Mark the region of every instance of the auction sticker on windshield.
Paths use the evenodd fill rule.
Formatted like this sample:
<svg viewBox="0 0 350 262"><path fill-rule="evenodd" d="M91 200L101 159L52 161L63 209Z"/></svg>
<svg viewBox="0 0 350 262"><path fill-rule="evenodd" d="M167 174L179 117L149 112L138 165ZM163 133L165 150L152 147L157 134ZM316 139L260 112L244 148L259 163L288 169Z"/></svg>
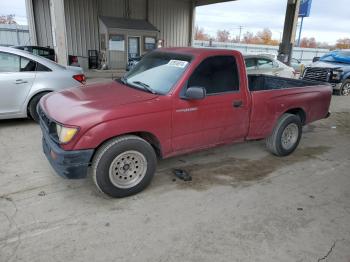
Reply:
<svg viewBox="0 0 350 262"><path fill-rule="evenodd" d="M188 63L187 61L175 60L170 60L167 65L170 66L178 67L180 68L184 68L186 67Z"/></svg>

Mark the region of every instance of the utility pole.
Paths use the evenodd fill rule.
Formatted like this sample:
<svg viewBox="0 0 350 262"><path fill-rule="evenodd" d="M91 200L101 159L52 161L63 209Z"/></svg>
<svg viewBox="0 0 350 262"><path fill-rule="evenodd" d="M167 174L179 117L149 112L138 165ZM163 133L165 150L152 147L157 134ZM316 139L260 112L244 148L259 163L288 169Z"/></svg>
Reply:
<svg viewBox="0 0 350 262"><path fill-rule="evenodd" d="M239 26L239 43L241 43L241 37L243 26Z"/></svg>

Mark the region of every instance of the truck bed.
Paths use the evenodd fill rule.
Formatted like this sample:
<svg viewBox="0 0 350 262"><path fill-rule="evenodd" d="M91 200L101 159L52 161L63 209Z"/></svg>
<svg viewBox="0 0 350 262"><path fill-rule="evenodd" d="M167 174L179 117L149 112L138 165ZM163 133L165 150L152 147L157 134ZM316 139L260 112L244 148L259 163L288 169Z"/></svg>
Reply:
<svg viewBox="0 0 350 262"><path fill-rule="evenodd" d="M278 119L283 113L297 111L302 111L305 116L302 120L304 125L305 124L327 117L331 97L332 89L330 85L324 83L306 80L292 79L263 75L249 75L248 79L252 102L250 126L248 140L253 139L260 139L269 136Z"/></svg>
<svg viewBox="0 0 350 262"><path fill-rule="evenodd" d="M316 82L318 81L303 80L297 79L285 78L274 76L258 74L256 75L248 75L248 79L249 89L251 92L258 91L274 90L292 88L301 87L314 86L323 85L326 83Z"/></svg>

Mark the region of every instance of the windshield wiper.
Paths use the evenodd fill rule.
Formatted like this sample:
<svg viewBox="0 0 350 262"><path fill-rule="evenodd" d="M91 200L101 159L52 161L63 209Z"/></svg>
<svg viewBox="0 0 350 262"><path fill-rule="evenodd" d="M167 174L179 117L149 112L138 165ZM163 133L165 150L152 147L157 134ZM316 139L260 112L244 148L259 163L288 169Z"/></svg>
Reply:
<svg viewBox="0 0 350 262"><path fill-rule="evenodd" d="M140 81L134 81L131 83L139 85L143 88L149 92L153 94L159 94L147 84Z"/></svg>

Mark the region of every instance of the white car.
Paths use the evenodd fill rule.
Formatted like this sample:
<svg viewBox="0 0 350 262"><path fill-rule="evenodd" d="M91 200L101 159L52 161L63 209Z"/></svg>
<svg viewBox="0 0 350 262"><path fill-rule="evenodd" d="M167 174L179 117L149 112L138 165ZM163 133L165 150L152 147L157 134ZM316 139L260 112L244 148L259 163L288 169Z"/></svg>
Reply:
<svg viewBox="0 0 350 262"><path fill-rule="evenodd" d="M296 74L294 68L288 66L281 62L276 59L272 58L272 56L266 55L246 55L244 56L246 65L247 73L250 74L262 74L271 75L289 78L295 78Z"/></svg>
<svg viewBox="0 0 350 262"><path fill-rule="evenodd" d="M0 119L23 118L30 117L37 121L38 117L36 110L37 104L42 97L49 92L61 90L82 85L85 81L85 76L82 69L77 67L68 67L62 66L50 60L30 53L25 51L7 47L0 47Z"/></svg>

